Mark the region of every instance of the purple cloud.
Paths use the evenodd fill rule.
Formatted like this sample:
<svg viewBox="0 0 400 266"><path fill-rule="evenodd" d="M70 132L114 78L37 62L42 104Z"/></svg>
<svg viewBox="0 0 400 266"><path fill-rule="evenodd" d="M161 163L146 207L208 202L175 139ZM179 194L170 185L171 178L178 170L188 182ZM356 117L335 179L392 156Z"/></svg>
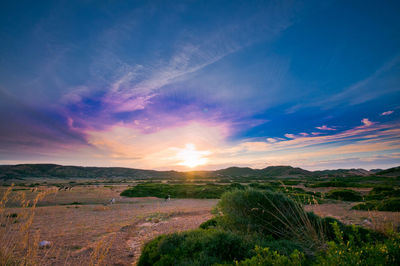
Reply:
<svg viewBox="0 0 400 266"><path fill-rule="evenodd" d="M331 127L325 126L327 125L321 125L323 126L316 127L316 129L323 130L324 130L332 131L337 130Z"/></svg>

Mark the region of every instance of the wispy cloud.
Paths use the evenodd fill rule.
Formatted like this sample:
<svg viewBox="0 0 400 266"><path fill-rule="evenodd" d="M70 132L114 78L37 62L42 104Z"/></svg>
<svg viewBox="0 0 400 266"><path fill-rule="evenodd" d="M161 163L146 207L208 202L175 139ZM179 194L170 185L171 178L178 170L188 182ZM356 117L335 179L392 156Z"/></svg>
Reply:
<svg viewBox="0 0 400 266"><path fill-rule="evenodd" d="M362 119L361 121L365 127L368 127L376 123L371 121L367 118Z"/></svg>
<svg viewBox="0 0 400 266"><path fill-rule="evenodd" d="M325 125L320 126L315 128L321 130L326 130L330 131L337 130L335 128L329 127Z"/></svg>
<svg viewBox="0 0 400 266"><path fill-rule="evenodd" d="M388 110L390 111L386 111L382 113L381 112L381 116L385 116L390 115L395 112L392 110Z"/></svg>

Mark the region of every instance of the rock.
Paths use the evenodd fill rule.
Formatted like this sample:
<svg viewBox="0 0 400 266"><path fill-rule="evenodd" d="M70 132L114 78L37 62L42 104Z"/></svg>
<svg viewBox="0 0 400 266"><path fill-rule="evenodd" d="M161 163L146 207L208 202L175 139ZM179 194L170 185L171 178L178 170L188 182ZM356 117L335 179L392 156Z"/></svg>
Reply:
<svg viewBox="0 0 400 266"><path fill-rule="evenodd" d="M49 241L44 240L40 242L39 243L39 248L48 248L50 247L52 243Z"/></svg>
<svg viewBox="0 0 400 266"><path fill-rule="evenodd" d="M367 219L366 219L362 221L361 225L366 226L372 226L372 223Z"/></svg>

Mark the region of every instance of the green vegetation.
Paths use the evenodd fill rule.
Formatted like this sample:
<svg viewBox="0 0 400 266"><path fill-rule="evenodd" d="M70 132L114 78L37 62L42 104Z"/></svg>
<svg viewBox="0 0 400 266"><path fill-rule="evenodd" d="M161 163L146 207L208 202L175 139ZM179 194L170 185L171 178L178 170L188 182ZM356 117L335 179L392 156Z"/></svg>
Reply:
<svg viewBox="0 0 400 266"><path fill-rule="evenodd" d="M173 198L219 198L227 190L231 189L237 186L232 184L228 186L211 184L204 185L182 184L171 184L149 183L143 183L137 185L122 192L120 196L137 197L147 197L152 196L162 198L164 198L169 195Z"/></svg>
<svg viewBox="0 0 400 266"><path fill-rule="evenodd" d="M353 206L352 210L353 209L358 210L370 210L387 211L391 211L395 212L400 211L400 190L389 186L379 186L373 188L368 194L365 198L367 202Z"/></svg>
<svg viewBox="0 0 400 266"><path fill-rule="evenodd" d="M290 199L282 193L278 193L267 190L244 189L225 192L217 206L217 216L201 225L199 229L186 232L160 236L146 244L139 261L139 265L398 265L400 261L400 234L394 232L388 237L374 231L354 226L347 226L332 218L322 218L312 213L305 212L299 203Z"/></svg>
<svg viewBox="0 0 400 266"><path fill-rule="evenodd" d="M221 221L224 227L229 229L247 233L253 233L267 235L271 235L276 238L286 236L287 233L292 234L297 234L301 229L301 220L305 215L303 208L297 203L281 193L248 189L249 190L235 191L225 193L217 205L218 208L223 214Z"/></svg>
<svg viewBox="0 0 400 266"><path fill-rule="evenodd" d="M396 189L392 187L386 186L381 186L379 187L375 187L370 191L366 197L366 200L381 200L386 199L392 197L400 197L400 189Z"/></svg>
<svg viewBox="0 0 400 266"><path fill-rule="evenodd" d="M392 198L388 198L383 200L375 201L369 201L353 206L353 208L351 209L360 210L370 210L385 211L400 212L400 197L394 197Z"/></svg>
<svg viewBox="0 0 400 266"><path fill-rule="evenodd" d="M310 185L308 186L314 188L323 187L361 187L361 185L357 183L348 182L344 181L325 181L323 182L318 182Z"/></svg>
<svg viewBox="0 0 400 266"><path fill-rule="evenodd" d="M363 198L362 197L360 193L356 191L348 189L338 189L336 190L332 190L327 193L326 197L331 199L335 199L345 201L362 201Z"/></svg>
<svg viewBox="0 0 400 266"><path fill-rule="evenodd" d="M200 229L185 232L159 236L145 245L138 263L139 266L156 265L212 265L216 263L226 263L245 258L251 255L251 245L239 236L229 232L212 229L205 230Z"/></svg>

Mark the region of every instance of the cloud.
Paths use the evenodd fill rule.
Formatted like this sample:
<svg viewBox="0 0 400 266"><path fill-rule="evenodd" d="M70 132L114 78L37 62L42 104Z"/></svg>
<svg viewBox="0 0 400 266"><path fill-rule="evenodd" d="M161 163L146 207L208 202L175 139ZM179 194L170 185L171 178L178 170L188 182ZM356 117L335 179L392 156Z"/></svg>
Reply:
<svg viewBox="0 0 400 266"><path fill-rule="evenodd" d="M323 126L316 127L316 129L323 130L333 131L336 130L336 129L329 127L325 125L321 125Z"/></svg>
<svg viewBox="0 0 400 266"><path fill-rule="evenodd" d="M277 139L273 138L267 138L267 142L272 143L274 143L278 141Z"/></svg>
<svg viewBox="0 0 400 266"><path fill-rule="evenodd" d="M300 135L305 137L308 136L309 136L309 134L304 132L300 133Z"/></svg>
<svg viewBox="0 0 400 266"><path fill-rule="evenodd" d="M376 123L371 121L367 118L365 118L360 121L365 125L363 126L368 127Z"/></svg>
<svg viewBox="0 0 400 266"><path fill-rule="evenodd" d="M388 110L390 111L386 111L382 113L381 112L381 116L391 115L391 114L395 112L392 110Z"/></svg>
<svg viewBox="0 0 400 266"><path fill-rule="evenodd" d="M288 134L288 133L284 135L287 139L288 138L292 139L296 138L294 134Z"/></svg>

